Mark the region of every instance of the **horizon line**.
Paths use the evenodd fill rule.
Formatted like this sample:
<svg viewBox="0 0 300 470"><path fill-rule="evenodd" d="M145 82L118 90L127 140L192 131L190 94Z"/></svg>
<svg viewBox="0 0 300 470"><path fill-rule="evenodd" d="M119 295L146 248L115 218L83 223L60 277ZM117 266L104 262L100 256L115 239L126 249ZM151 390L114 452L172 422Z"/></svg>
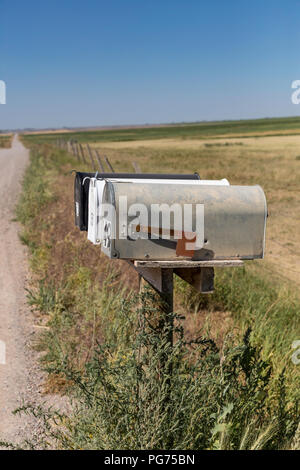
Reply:
<svg viewBox="0 0 300 470"><path fill-rule="evenodd" d="M102 130L125 129L136 128L159 127L166 127L190 125L196 124L215 123L226 123L224 122L233 123L255 121L269 120L292 119L300 119L300 115L298 116L281 116L256 118L234 119L205 120L193 121L182 121L155 123L131 124L102 125L79 126L41 127L42 128L36 127L12 128L6 129L0 129L0 134L4 133L23 132L45 131L78 130L86 131L93 130Z"/></svg>

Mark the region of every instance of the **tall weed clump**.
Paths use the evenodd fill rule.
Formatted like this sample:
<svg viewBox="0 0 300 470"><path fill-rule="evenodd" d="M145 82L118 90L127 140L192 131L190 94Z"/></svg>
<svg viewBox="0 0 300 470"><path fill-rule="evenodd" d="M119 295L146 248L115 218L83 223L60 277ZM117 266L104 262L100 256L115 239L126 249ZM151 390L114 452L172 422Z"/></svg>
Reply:
<svg viewBox="0 0 300 470"><path fill-rule="evenodd" d="M175 314L168 314L164 326L156 324L157 312L152 300L152 293L146 290L141 298L128 300L122 303L114 330L110 330L105 342L96 346L94 356L86 364L83 370L74 368L74 362L67 355L59 359L55 365L56 372L62 374L72 384L73 410L68 417L56 415L51 410L45 411L43 416L47 416L43 444L55 441L57 447L72 449L274 449L289 447L295 434L299 417L297 405L289 408L286 399L283 373L272 394L269 393L269 385L272 374L272 368L269 362L261 359L259 350L251 345L249 329L239 344L233 345L230 340L220 351L210 338L201 337L186 343L180 317ZM171 331L173 335L173 344L169 340ZM19 411L31 410L25 407Z"/></svg>
<svg viewBox="0 0 300 470"><path fill-rule="evenodd" d="M209 295L200 294L190 287L177 282L177 289L185 308L199 315L203 308L213 316L215 311L230 311L235 325L242 331L250 327L252 343L261 349L263 358L270 360L277 375L279 375L283 367L286 367L289 385L288 393L291 401L300 399L300 375L298 371L299 366L292 364L292 345L294 341L300 338L300 302L296 295L285 288L279 288L275 285L271 285L269 281L265 279L248 265L242 268L237 268L216 273L215 290L213 294Z"/></svg>

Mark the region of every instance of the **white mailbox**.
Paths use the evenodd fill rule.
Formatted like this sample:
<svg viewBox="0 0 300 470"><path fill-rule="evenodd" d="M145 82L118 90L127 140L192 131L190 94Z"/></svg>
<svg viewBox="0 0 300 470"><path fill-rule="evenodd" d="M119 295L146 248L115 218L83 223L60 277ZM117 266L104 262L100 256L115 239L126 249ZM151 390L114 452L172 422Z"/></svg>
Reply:
<svg viewBox="0 0 300 470"><path fill-rule="evenodd" d="M88 203L89 197L89 187L91 178L95 177L95 173L80 172L76 171L74 182L74 203L75 225L82 231L88 231L88 213L89 207ZM198 173L184 174L149 174L141 173L137 174L123 173L102 173L98 176L105 179L113 178L119 180L126 180L139 179L143 180L147 179L156 180L167 179L172 181L175 180L200 180Z"/></svg>

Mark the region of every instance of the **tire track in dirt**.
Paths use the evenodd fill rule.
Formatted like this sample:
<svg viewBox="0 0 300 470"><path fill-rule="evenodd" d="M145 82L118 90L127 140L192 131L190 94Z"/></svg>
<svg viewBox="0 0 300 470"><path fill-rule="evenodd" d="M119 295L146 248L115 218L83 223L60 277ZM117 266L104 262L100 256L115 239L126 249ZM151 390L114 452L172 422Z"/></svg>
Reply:
<svg viewBox="0 0 300 470"><path fill-rule="evenodd" d="M11 412L23 402L42 403L41 392L42 375L38 366L36 354L31 350L30 345L34 332L32 313L26 304L26 296L25 285L28 274L26 249L21 243L18 236L20 228L17 222L13 221L14 217L14 208L21 190L21 182L24 171L29 159L29 152L15 135L10 149L0 150L0 218L1 222L0 245L0 347L2 351L0 355L0 394L0 441L20 442L26 437L31 438L38 430L38 422L27 416L13 416ZM5 363L3 363L4 347L5 345Z"/></svg>

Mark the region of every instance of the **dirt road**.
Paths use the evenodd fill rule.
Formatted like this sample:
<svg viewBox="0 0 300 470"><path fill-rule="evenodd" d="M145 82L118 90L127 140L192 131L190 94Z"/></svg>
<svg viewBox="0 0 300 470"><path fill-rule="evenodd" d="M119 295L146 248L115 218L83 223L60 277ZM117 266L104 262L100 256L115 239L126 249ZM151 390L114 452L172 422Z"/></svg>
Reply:
<svg viewBox="0 0 300 470"><path fill-rule="evenodd" d="M34 354L29 345L33 332L33 322L32 315L26 305L26 292L24 288L27 274L26 250L19 240L18 235L19 225L13 221L14 215L14 208L21 189L20 184L24 170L28 161L28 152L15 135L13 141L12 148L0 150L0 219L1 223L0 240L0 440L19 442L27 435L33 435L35 425L32 419L24 416L20 417L13 416L11 412L23 401L36 402L40 400L39 384L41 383L40 374Z"/></svg>

